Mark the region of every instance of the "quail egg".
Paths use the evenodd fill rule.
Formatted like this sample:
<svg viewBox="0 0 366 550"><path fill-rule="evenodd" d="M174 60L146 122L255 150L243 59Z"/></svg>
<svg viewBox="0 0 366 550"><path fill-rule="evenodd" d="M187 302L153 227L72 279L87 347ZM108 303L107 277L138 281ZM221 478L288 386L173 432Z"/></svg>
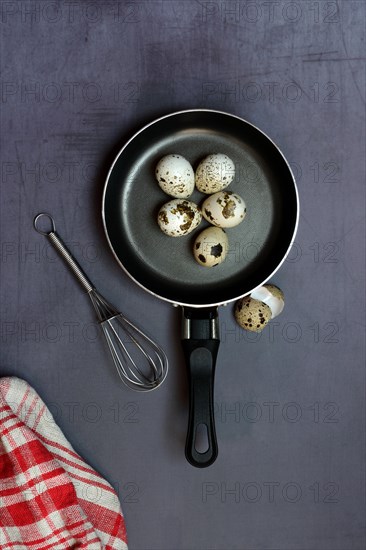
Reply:
<svg viewBox="0 0 366 550"><path fill-rule="evenodd" d="M193 250L195 259L201 266L208 267L212 267L216 266L224 261L227 254L229 245L227 235L223 229L216 227L208 227L199 234L195 240Z"/></svg>
<svg viewBox="0 0 366 550"><path fill-rule="evenodd" d="M283 301L284 301L284 294L282 290L278 287L276 285L270 284L265 284L264 286L274 297Z"/></svg>
<svg viewBox="0 0 366 550"><path fill-rule="evenodd" d="M234 163L227 155L218 153L220 154L211 154L201 161L196 171L195 178L196 187L199 191L207 194L211 194L220 191L229 185L233 180L235 176L235 167Z"/></svg>
<svg viewBox="0 0 366 550"><path fill-rule="evenodd" d="M271 317L272 319L278 316L282 311L284 307L284 295L281 289L274 285L270 284L266 284L256 289L251 293L251 297L260 300L269 306L271 310Z"/></svg>
<svg viewBox="0 0 366 550"><path fill-rule="evenodd" d="M202 220L202 216L199 207L194 203L190 201L182 199L175 199L168 202L161 207L158 214L158 224L161 230L167 235L173 237L180 237L188 234L196 228Z"/></svg>
<svg viewBox="0 0 366 550"><path fill-rule="evenodd" d="M158 163L155 170L156 178L162 190L170 196L177 198L188 198L193 192L195 183L194 172L191 164L183 156L176 154L170 154L163 157Z"/></svg>
<svg viewBox="0 0 366 550"><path fill-rule="evenodd" d="M235 308L235 319L240 326L246 330L254 332L261 332L272 318L272 312L270 307L265 303L250 296L246 296L237 302Z"/></svg>
<svg viewBox="0 0 366 550"><path fill-rule="evenodd" d="M220 191L206 198L202 206L202 213L204 218L209 222L217 227L226 228L233 227L242 222L246 214L246 206L244 200L238 195L230 191Z"/></svg>

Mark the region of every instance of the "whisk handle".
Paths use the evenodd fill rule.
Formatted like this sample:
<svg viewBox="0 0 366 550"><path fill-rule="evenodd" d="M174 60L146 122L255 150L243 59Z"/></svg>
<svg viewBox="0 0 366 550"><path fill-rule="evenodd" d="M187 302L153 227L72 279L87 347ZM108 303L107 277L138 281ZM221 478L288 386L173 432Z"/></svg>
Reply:
<svg viewBox="0 0 366 550"><path fill-rule="evenodd" d="M200 468L210 466L217 458L218 450L215 427L213 402L214 398L214 380L216 360L220 343L219 338L217 308L195 310L188 308L184 308L183 317L183 335L182 344L188 370L189 388L189 418L185 452L187 460L194 466Z"/></svg>
<svg viewBox="0 0 366 550"><path fill-rule="evenodd" d="M41 213L36 216L34 220L34 229L41 234L46 236L73 273L82 286L88 293L95 288L94 286L76 260L72 255L65 244L56 232L55 227L55 223L53 219L49 214ZM51 223L51 231L44 231L40 229L39 224L40 219L46 217Z"/></svg>
<svg viewBox="0 0 366 550"><path fill-rule="evenodd" d="M56 232L52 232L48 234L49 240L60 255L64 260L77 279L87 292L90 292L94 287L93 285L83 270Z"/></svg>

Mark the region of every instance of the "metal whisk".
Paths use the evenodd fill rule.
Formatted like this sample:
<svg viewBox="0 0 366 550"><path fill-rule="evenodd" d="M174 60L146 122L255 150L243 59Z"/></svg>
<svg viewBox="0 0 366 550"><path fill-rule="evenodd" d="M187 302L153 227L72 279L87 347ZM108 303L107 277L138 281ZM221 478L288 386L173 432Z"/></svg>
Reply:
<svg viewBox="0 0 366 550"><path fill-rule="evenodd" d="M37 232L48 237L53 246L64 260L88 294L96 312L119 376L126 386L136 391L152 391L161 385L165 379L168 371L168 361L165 353L162 348L131 322L102 296L96 289L56 232L56 227L52 216L46 213L39 213L34 220L34 227ZM39 227L40 218L48 218L51 224L51 231L45 231ZM124 335L122 339L121 331Z"/></svg>

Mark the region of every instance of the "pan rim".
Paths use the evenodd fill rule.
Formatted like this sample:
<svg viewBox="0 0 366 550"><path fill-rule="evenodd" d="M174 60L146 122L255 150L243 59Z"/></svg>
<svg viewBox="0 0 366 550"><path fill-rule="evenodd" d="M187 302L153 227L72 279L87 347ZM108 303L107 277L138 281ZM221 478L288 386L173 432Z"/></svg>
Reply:
<svg viewBox="0 0 366 550"><path fill-rule="evenodd" d="M132 135L130 139L126 141L115 157L111 165L105 180L102 198L102 218L103 226L107 241L112 252L119 265L132 281L145 291L159 299L177 306L188 307L199 309L219 306L228 304L248 295L271 279L276 272L280 269L293 245L299 224L300 208L299 195L298 190L293 172L284 154L277 144L262 130L252 123L241 117L224 111L211 109L186 109L173 112L157 118L145 125ZM188 113L200 113L202 112L215 113L237 119L252 127L270 141L277 150L286 164L291 177L295 193L296 203L296 218L293 231L288 248L284 254L282 259L270 275L266 278L258 285L249 291L224 301L204 304L193 304L170 299L159 294L146 287L131 274L120 259L115 251L109 236L107 228L105 212L105 205L107 189L111 174L120 156L130 143L140 134L148 128L162 120L178 115Z"/></svg>

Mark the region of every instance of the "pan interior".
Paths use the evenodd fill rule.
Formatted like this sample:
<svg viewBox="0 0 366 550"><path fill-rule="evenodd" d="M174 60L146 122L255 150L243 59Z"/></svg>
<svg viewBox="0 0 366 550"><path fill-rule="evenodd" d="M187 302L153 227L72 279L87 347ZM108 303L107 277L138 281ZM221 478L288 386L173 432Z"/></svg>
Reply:
<svg viewBox="0 0 366 550"><path fill-rule="evenodd" d="M295 188L291 173L281 154L270 140L254 127L240 119L222 113L199 111L179 113L159 120L148 126L135 136L120 153L110 173L105 193L104 214L107 233L114 252L129 274L149 291L173 302L200 305L229 301L250 291L268 278L282 260L290 244L296 224L297 205ZM206 268L197 264L193 256L193 243L200 231L210 225L204 220L199 227L187 236L176 238L169 237L162 233L156 222L158 210L166 202L173 199L161 190L155 178L155 166L162 156L173 153L183 155L195 168L205 156L214 152L226 153L235 162L236 174L228 189L239 194L246 201L247 213L243 222L237 226L226 230L229 241L229 252L225 262L213 268ZM195 190L189 199L200 205L207 196Z"/></svg>

